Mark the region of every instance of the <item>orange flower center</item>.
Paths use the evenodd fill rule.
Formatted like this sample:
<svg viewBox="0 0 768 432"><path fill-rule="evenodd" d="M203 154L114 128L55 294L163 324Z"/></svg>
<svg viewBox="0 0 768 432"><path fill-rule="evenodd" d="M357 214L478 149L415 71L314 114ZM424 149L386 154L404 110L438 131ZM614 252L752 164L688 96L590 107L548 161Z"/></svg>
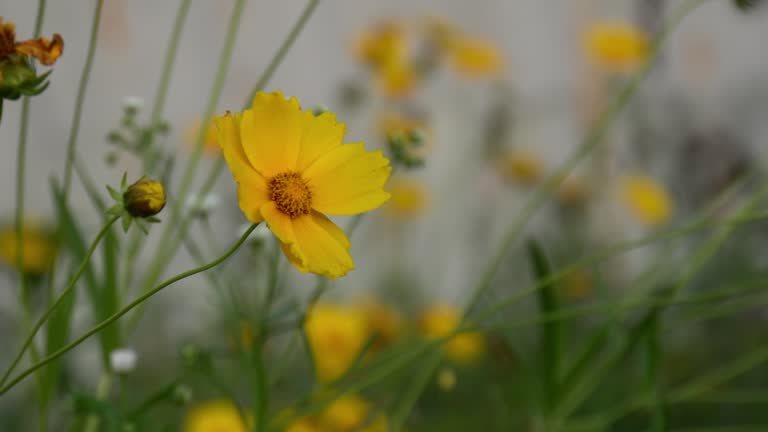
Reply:
<svg viewBox="0 0 768 432"><path fill-rule="evenodd" d="M268 180L268 190L270 198L276 205L279 210L293 219L310 213L312 201L312 194L306 182L302 179L300 174L295 172L284 172L276 175Z"/></svg>
<svg viewBox="0 0 768 432"><path fill-rule="evenodd" d="M0 59L4 58L15 52L15 26L11 23L3 23L2 17L0 17Z"/></svg>

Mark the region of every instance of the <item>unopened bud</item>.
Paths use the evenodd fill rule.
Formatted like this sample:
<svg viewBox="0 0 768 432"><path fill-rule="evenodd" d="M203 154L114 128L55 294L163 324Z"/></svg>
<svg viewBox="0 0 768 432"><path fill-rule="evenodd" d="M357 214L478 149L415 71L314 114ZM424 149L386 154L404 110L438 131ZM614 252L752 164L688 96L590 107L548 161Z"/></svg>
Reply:
<svg viewBox="0 0 768 432"><path fill-rule="evenodd" d="M166 203L166 197L163 185L159 182L143 177L127 188L123 196L125 208L129 214L135 217L141 217L146 218L158 214L164 207Z"/></svg>
<svg viewBox="0 0 768 432"><path fill-rule="evenodd" d="M138 357L135 350L128 348L119 348L110 352L110 364L111 368L115 373L122 374L127 374L135 370Z"/></svg>

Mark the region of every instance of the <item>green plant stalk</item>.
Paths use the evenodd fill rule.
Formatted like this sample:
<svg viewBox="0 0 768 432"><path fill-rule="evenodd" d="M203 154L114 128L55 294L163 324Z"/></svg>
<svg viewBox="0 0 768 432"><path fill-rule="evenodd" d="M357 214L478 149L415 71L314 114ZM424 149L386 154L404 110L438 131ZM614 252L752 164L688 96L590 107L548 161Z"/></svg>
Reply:
<svg viewBox="0 0 768 432"><path fill-rule="evenodd" d="M201 124L196 136L195 145L190 159L182 176L180 188L171 207L170 220L162 234L157 251L153 259L141 292L146 293L162 275L162 271L166 268L186 233L186 226L183 231L179 225L186 200L191 188L203 150L205 136L211 121L223 89L233 54L239 28L246 0L236 0L227 28L224 45L218 61L218 66L212 87L205 107ZM142 307L136 310L127 323L129 333L136 326L142 314ZM174 232L179 229L178 237L174 238ZM190 219L185 219L188 224Z"/></svg>
<svg viewBox="0 0 768 432"><path fill-rule="evenodd" d="M23 379L48 363L58 358L114 322L133 309L141 304L145 301L165 288L177 282L186 278L213 268L223 262L238 250L258 224L253 224L249 228L231 248L218 258L205 265L197 267L179 274L167 280L148 292L142 295L105 320L95 326L74 341L42 359L19 374L2 387L0 387L0 395L4 394ZM100 233L103 235L109 227L111 223ZM5 383L5 378L0 383Z"/></svg>
<svg viewBox="0 0 768 432"><path fill-rule="evenodd" d="M658 59L661 47L669 35L690 12L706 0L692 0L687 2L674 14L672 19L652 42L649 59L642 69L625 85L621 92L573 154L536 190L533 196L526 204L509 226L496 250L475 287L470 301L464 315L471 313L490 287L497 270L500 266L509 248L517 238L533 215L549 198L570 172L598 146L602 143L607 133L617 117L626 107Z"/></svg>
<svg viewBox="0 0 768 432"><path fill-rule="evenodd" d="M90 259L99 243L109 229L119 218L119 216L115 216L107 222L95 238L82 262L66 287L55 301L49 307L36 323L16 357L0 380L0 386L4 385L30 345L33 341L35 336L39 330L44 324L51 314L61 303L74 287L77 282L89 263ZM1 391L0 395L6 392Z"/></svg>
<svg viewBox="0 0 768 432"><path fill-rule="evenodd" d="M181 244L181 240L186 234L192 219L187 215L177 224L173 224L167 228L162 237L166 241L159 244L167 244L168 247L159 249L153 260L154 265L149 269L143 285L145 290L152 286L161 276L162 270L167 267L168 262ZM304 10L266 69L259 78L251 93L255 95L267 85L303 29L320 0L309 0ZM224 170L225 162L223 158L218 158L215 162L204 182L200 192L203 196L209 193ZM242 108L246 109L250 107L253 97L249 97ZM174 228L178 230L177 238L172 238ZM206 130L202 126L198 138L203 138L200 134Z"/></svg>
<svg viewBox="0 0 768 432"><path fill-rule="evenodd" d="M162 120L165 104L170 86L170 82L173 75L173 70L177 56L178 48L183 30L190 7L191 0L180 0L164 59L160 78L156 92L150 118L150 125L153 126L157 124ZM128 292L134 272L135 262L142 241L145 237L138 231L134 231L128 244L126 257L123 268L125 269L124 277L122 282L123 292ZM154 134L150 137L154 138Z"/></svg>
<svg viewBox="0 0 768 432"><path fill-rule="evenodd" d="M97 0L94 12L87 55L78 89L75 106L73 112L73 118L67 145L66 161L63 186L64 202L66 203L71 182L73 164L76 153L76 145L80 126L83 107L88 83L94 60L98 39L98 34L104 0Z"/></svg>

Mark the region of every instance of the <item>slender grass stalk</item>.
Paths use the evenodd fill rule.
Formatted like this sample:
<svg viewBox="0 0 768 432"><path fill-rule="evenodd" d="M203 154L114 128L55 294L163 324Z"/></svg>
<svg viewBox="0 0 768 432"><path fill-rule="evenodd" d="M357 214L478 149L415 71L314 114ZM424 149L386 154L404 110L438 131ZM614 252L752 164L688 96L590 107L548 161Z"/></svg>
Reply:
<svg viewBox="0 0 768 432"><path fill-rule="evenodd" d="M70 186L74 161L76 153L76 146L81 120L82 112L86 94L87 87L94 60L98 39L98 35L101 18L101 13L104 0L97 0L94 12L87 55L80 81L75 106L73 112L73 117L68 140L63 187L64 202L66 202Z"/></svg>
<svg viewBox="0 0 768 432"><path fill-rule="evenodd" d="M20 373L6 384L0 388L0 395L4 394L25 378L27 376L76 347L89 338L111 324L142 303L165 288L177 282L186 278L213 268L223 262L238 250L258 224L254 224L249 227L235 244L221 256L207 264L181 273L167 280L151 290L136 299L108 318L96 325L81 336L69 344L50 354L41 360ZM105 234L111 224L117 219L113 219L110 224L103 229L101 235ZM9 373L6 373L6 377L0 382L0 385L4 384Z"/></svg>
<svg viewBox="0 0 768 432"><path fill-rule="evenodd" d="M89 248L78 269L72 277L69 283L56 300L48 308L45 312L39 319L29 334L24 344L12 363L0 379L0 387L4 384L19 362L30 345L33 341L36 334L53 312L62 302L71 291L88 265L91 257L95 251L100 241L106 234L110 228L119 218L119 216L115 216L108 221L97 235ZM4 394L3 390L0 395Z"/></svg>
<svg viewBox="0 0 768 432"><path fill-rule="evenodd" d="M549 198L571 171L597 147L602 143L610 128L620 113L625 109L652 68L658 58L663 44L671 33L687 15L706 0L689 0L678 9L665 27L653 40L648 61L644 67L627 83L614 101L604 113L583 142L569 158L537 189L532 197L514 219L503 236L500 243L480 278L473 291L472 297L464 314L470 313L482 299L484 295L490 287L497 270L500 266L509 248L518 237L532 216Z"/></svg>

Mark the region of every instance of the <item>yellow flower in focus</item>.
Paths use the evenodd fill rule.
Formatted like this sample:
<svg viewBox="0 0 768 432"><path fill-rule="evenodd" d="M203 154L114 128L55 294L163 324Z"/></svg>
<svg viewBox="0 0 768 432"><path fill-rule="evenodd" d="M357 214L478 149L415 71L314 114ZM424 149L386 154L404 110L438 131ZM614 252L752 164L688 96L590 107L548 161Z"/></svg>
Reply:
<svg viewBox="0 0 768 432"><path fill-rule="evenodd" d="M310 110L302 111L296 98L286 100L278 90L274 93L258 93L254 99L252 107L241 113L229 114L215 119L224 156L238 186L238 198L241 210L252 223L266 222L273 234L277 237L288 260L302 272L310 272L333 278L341 277L355 267L349 252L351 245L343 231L323 214L352 215L366 212L377 208L390 198L383 188L391 171L388 160L379 152L366 151L363 143L342 144L345 128L344 124L336 122L335 114L327 111L315 116Z"/></svg>
<svg viewBox="0 0 768 432"><path fill-rule="evenodd" d="M322 303L314 306L308 315L304 327L312 352L319 381L328 382L337 379L346 372L362 349L369 335L367 318L362 310L341 305Z"/></svg>
<svg viewBox="0 0 768 432"><path fill-rule="evenodd" d="M507 180L528 185L534 184L540 180L543 170L541 161L537 156L531 153L518 151L504 153L500 158L499 165L500 172Z"/></svg>
<svg viewBox="0 0 768 432"><path fill-rule="evenodd" d="M627 72L646 62L649 55L649 40L647 34L630 24L621 22L604 22L593 25L586 33L584 42L587 53L593 63L611 72Z"/></svg>
<svg viewBox="0 0 768 432"><path fill-rule="evenodd" d="M184 422L184 432L248 432L251 430L243 419L239 410L235 404L227 400L216 400L203 403L191 409L187 415Z"/></svg>
<svg viewBox="0 0 768 432"><path fill-rule="evenodd" d="M647 225L652 226L663 224L669 220L673 212L673 205L671 199L664 187L648 176L640 175L628 175L621 178L622 196L625 203L636 217L642 222Z"/></svg>
<svg viewBox="0 0 768 432"><path fill-rule="evenodd" d="M54 235L40 226L30 222L25 222L22 241L23 263L22 273L30 275L39 275L49 271L57 254L57 246ZM12 223L0 228L0 262L11 268L18 270L17 263L17 240L15 227Z"/></svg>
<svg viewBox="0 0 768 432"><path fill-rule="evenodd" d="M433 339L443 337L453 332L459 326L461 319L461 311L453 306L445 305L435 305L424 311L421 316L420 323L423 336L429 339ZM450 359L459 364L467 365L476 362L485 353L485 340L482 333L470 331L465 331L451 337L443 346L443 350Z"/></svg>
<svg viewBox="0 0 768 432"><path fill-rule="evenodd" d="M211 121L203 139L203 153L210 156L218 156L221 151L221 147L218 141L218 130L214 122ZM190 124L186 129L184 135L185 142L186 142L192 150L196 144L196 142L198 133L202 124L201 120L197 119Z"/></svg>
<svg viewBox="0 0 768 432"><path fill-rule="evenodd" d="M488 41L478 38L468 36L464 36L454 40L450 47L449 56L451 62L456 69L465 76L471 78L485 78L498 76L503 69L503 62L502 57L497 48Z"/></svg>
<svg viewBox="0 0 768 432"><path fill-rule="evenodd" d="M382 21L375 25L372 29L362 32L359 36L356 42L354 51L356 56L361 63L375 68L379 68L391 63L396 63L401 61L408 56L408 46L405 25L401 22L392 19Z"/></svg>
<svg viewBox="0 0 768 432"><path fill-rule="evenodd" d="M126 211L132 216L146 218L158 214L164 207L166 203L166 197L164 187L162 183L143 177L130 186L124 194L123 198Z"/></svg>
<svg viewBox="0 0 768 432"><path fill-rule="evenodd" d="M421 182L403 177L397 177L391 184L388 189L391 195L391 199L385 208L389 213L396 217L403 219L409 219L424 214L429 205L429 193L427 187Z"/></svg>

